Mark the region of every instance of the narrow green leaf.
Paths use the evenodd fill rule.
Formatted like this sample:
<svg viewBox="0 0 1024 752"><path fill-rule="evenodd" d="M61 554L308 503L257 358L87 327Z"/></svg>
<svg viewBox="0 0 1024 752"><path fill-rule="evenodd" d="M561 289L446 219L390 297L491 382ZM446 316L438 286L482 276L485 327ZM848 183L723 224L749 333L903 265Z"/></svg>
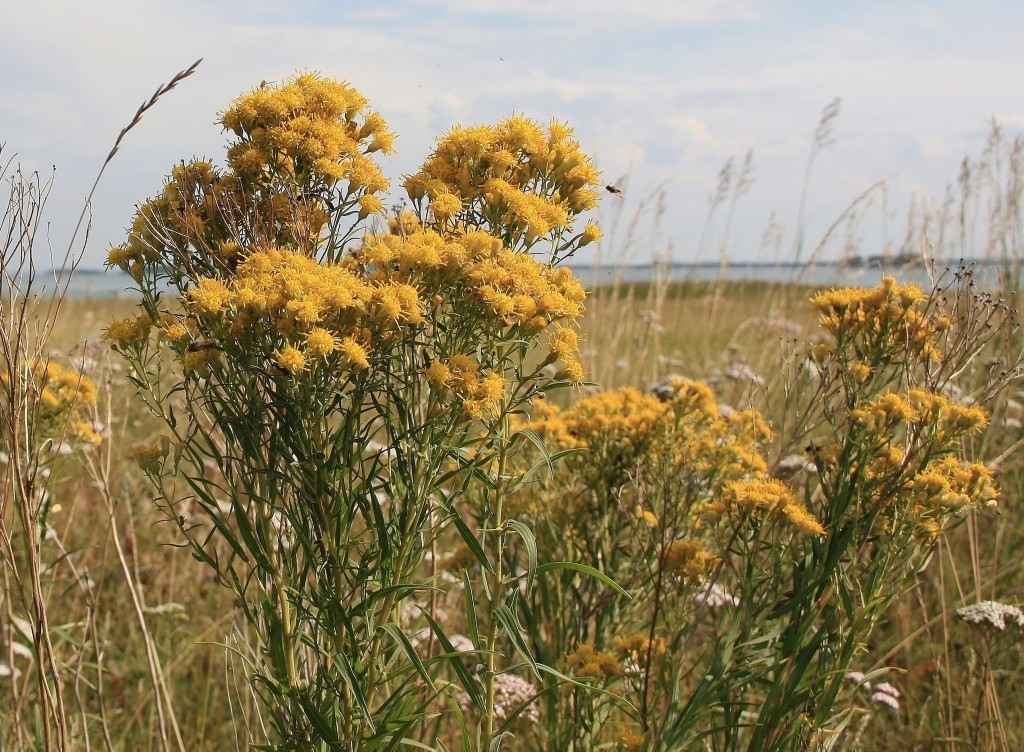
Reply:
<svg viewBox="0 0 1024 752"><path fill-rule="evenodd" d="M506 737L510 738L514 738L514 734L508 731L500 732L490 741L489 752L500 752L501 747L503 742Z"/></svg>
<svg viewBox="0 0 1024 752"><path fill-rule="evenodd" d="M456 673L463 687L478 710L484 712L484 701L477 684L471 673L443 630L428 612L423 612L424 617L428 620L432 630L445 651L450 657L447 662Z"/></svg>
<svg viewBox="0 0 1024 752"><path fill-rule="evenodd" d="M332 745L339 744L339 740L334 730L305 692L298 694L297 700L302 707L307 717L317 730L323 740Z"/></svg>
<svg viewBox="0 0 1024 752"><path fill-rule="evenodd" d="M432 681L425 668L424 664L412 645L407 636L397 625L390 623L379 626L379 629L383 630L390 635L398 644L415 667L417 671L433 692L437 691Z"/></svg>
<svg viewBox="0 0 1024 752"><path fill-rule="evenodd" d="M539 576L548 572L566 569L589 575L597 579L610 587L620 594L627 598L632 598L626 591L607 575L594 568L587 565L575 562L562 561L560 562L551 562L540 565L537 569L537 575Z"/></svg>
<svg viewBox="0 0 1024 752"><path fill-rule="evenodd" d="M522 436L529 440L537 448L541 455L544 464L548 467L549 471L553 472L553 468L551 458L548 449L543 441L533 430L526 428L521 428L512 439Z"/></svg>
<svg viewBox="0 0 1024 752"><path fill-rule="evenodd" d="M463 570L463 577L466 611L467 629L471 640L475 648L479 649L481 647L478 623L478 618L474 595L471 581L468 570Z"/></svg>
<svg viewBox="0 0 1024 752"><path fill-rule="evenodd" d="M453 521L463 540L484 569L489 572L493 572L493 568L490 563L481 545L476 537L464 522L459 514L452 509L449 509Z"/></svg>
<svg viewBox="0 0 1024 752"><path fill-rule="evenodd" d="M503 604L494 611L495 617L501 625L518 651L529 664L539 679L539 673L538 666L527 643L524 638L520 627L515 617L507 605Z"/></svg>
<svg viewBox="0 0 1024 752"><path fill-rule="evenodd" d="M527 580L527 593L531 589L537 573L538 565L538 553L536 539L531 529L523 523L517 520L510 519L506 522L506 526L516 531L522 538L527 549L528 557Z"/></svg>
<svg viewBox="0 0 1024 752"><path fill-rule="evenodd" d="M359 683L358 678L352 666L347 657L344 653L337 653L333 656L342 669L342 676L352 693L354 699L370 728L371 732L376 733L374 723L366 703L365 696Z"/></svg>

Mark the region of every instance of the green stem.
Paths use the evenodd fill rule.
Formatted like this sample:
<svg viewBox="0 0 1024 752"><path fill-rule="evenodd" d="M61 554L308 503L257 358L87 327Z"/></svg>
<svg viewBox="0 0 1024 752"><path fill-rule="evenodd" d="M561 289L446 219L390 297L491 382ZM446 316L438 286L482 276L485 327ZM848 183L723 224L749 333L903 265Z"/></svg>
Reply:
<svg viewBox="0 0 1024 752"><path fill-rule="evenodd" d="M481 752L489 750L494 734L495 681L496 673L495 668L497 633L497 619L495 615L504 598L503 550L504 543L503 518L503 503L507 485L506 474L506 466L508 453L508 441L510 425L507 411L503 411L499 426L498 439L499 450L497 480L494 494L493 527L483 529L483 545L486 550L488 532L492 529L495 534L494 577L491 592L490 616L486 644L486 685L484 731L481 746Z"/></svg>

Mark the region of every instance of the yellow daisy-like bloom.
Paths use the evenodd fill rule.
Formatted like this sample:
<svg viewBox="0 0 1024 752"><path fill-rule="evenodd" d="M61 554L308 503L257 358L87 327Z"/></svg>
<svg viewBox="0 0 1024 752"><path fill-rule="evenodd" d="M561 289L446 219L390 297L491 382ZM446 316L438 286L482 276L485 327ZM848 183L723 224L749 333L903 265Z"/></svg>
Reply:
<svg viewBox="0 0 1024 752"><path fill-rule="evenodd" d="M321 357L333 351L336 345L334 336L327 330L321 327L315 327L308 334L306 340L306 350L308 354L314 357Z"/></svg>
<svg viewBox="0 0 1024 752"><path fill-rule="evenodd" d="M584 229L580 242L581 247L582 246L601 240L602 234L599 228L593 224L587 224Z"/></svg>
<svg viewBox="0 0 1024 752"><path fill-rule="evenodd" d="M733 481L726 485L723 495L720 499L705 506L703 512L712 519L716 519L725 514L736 513L765 512L785 521L800 533L806 535L820 535L824 533L824 529L816 518L798 501L789 487L777 479L765 478L763 479Z"/></svg>
<svg viewBox="0 0 1024 752"><path fill-rule="evenodd" d="M137 258L137 252L128 245L124 244L109 249L106 264L109 267L117 267L128 272L129 264Z"/></svg>
<svg viewBox="0 0 1024 752"><path fill-rule="evenodd" d="M361 221L372 215L379 215L383 214L383 204L378 196L371 194L365 194L358 199L359 210L358 217Z"/></svg>
<svg viewBox="0 0 1024 752"><path fill-rule="evenodd" d="M189 293L188 297L197 312L213 314L219 313L226 309L232 298L232 293L220 280L212 279L201 279L196 288Z"/></svg>
<svg viewBox="0 0 1024 752"><path fill-rule="evenodd" d="M550 351L553 356L562 359L567 359L571 358L577 354L579 350L578 334L575 330L565 327L561 327L555 331L550 344Z"/></svg>
<svg viewBox="0 0 1024 752"><path fill-rule="evenodd" d="M180 344L196 338L198 334L194 321L186 319L184 322L170 314L166 313L161 315L161 319L160 334L171 342Z"/></svg>
<svg viewBox="0 0 1024 752"><path fill-rule="evenodd" d="M849 371L855 380L861 383L865 382L870 378L872 371L871 367L866 363L858 362L850 365Z"/></svg>
<svg viewBox="0 0 1024 752"><path fill-rule="evenodd" d="M450 368L440 361L434 361L426 370L426 377L429 383L435 387L440 389L448 386L452 378L452 372Z"/></svg>
<svg viewBox="0 0 1024 752"><path fill-rule="evenodd" d="M104 332L104 337L114 349L122 349L141 344L148 338L152 323L147 313L142 313L137 316L113 321Z"/></svg>
<svg viewBox="0 0 1024 752"><path fill-rule="evenodd" d="M358 370L364 370L369 368L368 354L365 348L354 339L350 337L346 337L341 342L338 348L346 363Z"/></svg>
<svg viewBox="0 0 1024 752"><path fill-rule="evenodd" d="M283 370L289 374L294 375L299 373L305 369L306 365L306 357L300 350L293 346L289 345L281 349L276 355L276 364Z"/></svg>
<svg viewBox="0 0 1024 752"><path fill-rule="evenodd" d="M131 453L133 457L139 465L145 471L154 471L158 470L162 461L166 456L166 450L159 442L152 444L140 444L132 448Z"/></svg>
<svg viewBox="0 0 1024 752"><path fill-rule="evenodd" d="M581 363L574 359L566 359L562 368L556 374L556 378L565 380L575 384L581 384L585 378L585 372Z"/></svg>
<svg viewBox="0 0 1024 752"><path fill-rule="evenodd" d="M462 207L462 203L458 196L451 193L442 193L431 200L430 207L435 217L442 220L450 218L459 212Z"/></svg>

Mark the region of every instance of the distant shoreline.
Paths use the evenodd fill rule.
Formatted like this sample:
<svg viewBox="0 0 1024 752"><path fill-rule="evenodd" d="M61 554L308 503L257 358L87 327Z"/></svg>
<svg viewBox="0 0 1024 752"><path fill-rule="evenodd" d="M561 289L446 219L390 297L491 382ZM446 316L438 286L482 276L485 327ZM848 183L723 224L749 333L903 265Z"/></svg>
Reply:
<svg viewBox="0 0 1024 752"><path fill-rule="evenodd" d="M612 266L594 264L566 264L587 286L598 287L616 284L639 284L657 281L668 282L765 282L783 284L790 283L812 286L873 285L884 275L896 276L900 281L931 287L932 268L936 274L961 267L974 268L977 283L983 287L1000 283L999 272L1005 269L1018 270L1021 262L990 259L968 259L952 261L937 261L927 267L920 259L895 263L877 256L852 263L848 260L805 263L762 261L718 261L623 264ZM130 297L134 282L128 274L118 271L80 268L75 271L69 291L70 296L78 298L111 298ZM37 285L48 288L54 280L53 269L36 274Z"/></svg>

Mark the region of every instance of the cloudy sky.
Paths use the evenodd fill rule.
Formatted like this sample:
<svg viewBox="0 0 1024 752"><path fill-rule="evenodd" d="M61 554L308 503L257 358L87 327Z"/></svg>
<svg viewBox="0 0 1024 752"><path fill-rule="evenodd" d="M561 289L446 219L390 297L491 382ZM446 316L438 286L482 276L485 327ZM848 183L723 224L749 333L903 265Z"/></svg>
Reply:
<svg viewBox="0 0 1024 752"><path fill-rule="evenodd" d="M363 92L400 136L387 170L394 179L416 168L439 133L454 123L492 122L513 112L569 121L609 182L624 184L624 198L607 197L600 217L612 237L601 253L638 262L669 253L677 260L716 257L722 243L733 260L792 255L796 224L803 223L811 246L850 202L876 181L887 180L886 202L878 194L862 225L863 253L878 253L886 241L902 236L902 214L911 196L939 198L965 156L980 158L993 116L1014 136L1024 124L1022 36L1024 4L1011 0L822 3L815 0L390 0L356 3L340 0L245 1L39 0L5 4L0 63L0 141L24 170L57 171L48 210L51 244L62 251L93 179L119 130L157 86L202 56L201 69L145 116L108 169L92 206L93 226L83 265L99 268L110 244L118 242L137 202L155 193L173 162L196 155L222 159L224 136L213 122L219 108L262 81L282 81L297 70L314 70L347 81ZM730 212L730 200L720 205L706 231L709 201L726 160L741 163L752 149L751 183ZM842 107L832 123L833 145L817 154L800 212L809 149L823 109L838 96ZM786 231L775 252L759 248L771 216Z"/></svg>

